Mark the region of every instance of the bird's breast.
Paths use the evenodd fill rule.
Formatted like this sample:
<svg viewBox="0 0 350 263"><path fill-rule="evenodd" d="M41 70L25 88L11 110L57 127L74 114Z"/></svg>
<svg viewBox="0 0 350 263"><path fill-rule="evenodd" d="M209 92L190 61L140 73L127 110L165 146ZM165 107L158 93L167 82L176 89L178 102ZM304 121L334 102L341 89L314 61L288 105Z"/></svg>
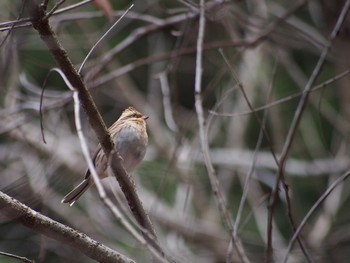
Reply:
<svg viewBox="0 0 350 263"><path fill-rule="evenodd" d="M115 136L115 141L114 141L116 149L119 153L123 159L123 164L127 172L132 172L141 161L144 157L146 150L148 140L147 138L147 134L139 129L135 129L134 127L125 127L119 131L117 136Z"/></svg>

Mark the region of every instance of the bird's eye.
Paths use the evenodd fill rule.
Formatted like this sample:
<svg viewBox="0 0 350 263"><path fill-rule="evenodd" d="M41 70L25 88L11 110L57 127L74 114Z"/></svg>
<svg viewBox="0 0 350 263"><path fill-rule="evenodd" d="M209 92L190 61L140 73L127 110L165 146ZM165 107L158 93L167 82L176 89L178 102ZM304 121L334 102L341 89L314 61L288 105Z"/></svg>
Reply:
<svg viewBox="0 0 350 263"><path fill-rule="evenodd" d="M137 117L137 113L133 113L131 116L131 118L133 118Z"/></svg>

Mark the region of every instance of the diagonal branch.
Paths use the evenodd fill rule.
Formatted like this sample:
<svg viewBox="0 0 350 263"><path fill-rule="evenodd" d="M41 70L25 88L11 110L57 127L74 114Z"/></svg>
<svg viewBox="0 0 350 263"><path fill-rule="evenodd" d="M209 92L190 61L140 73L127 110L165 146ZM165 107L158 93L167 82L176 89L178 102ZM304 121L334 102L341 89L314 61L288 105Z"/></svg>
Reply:
<svg viewBox="0 0 350 263"><path fill-rule="evenodd" d="M306 223L310 218L311 216L325 199L328 197L335 188L346 180L350 175L350 171L348 171L342 175L335 180L326 190L319 198L304 217L299 226L298 226L289 242L285 255L282 262L285 263L287 262L290 252L295 242L295 241L300 234Z"/></svg>
<svg viewBox="0 0 350 263"><path fill-rule="evenodd" d="M86 88L80 76L71 62L66 52L59 42L55 34L52 30L46 17L46 13L42 6L37 5L34 0L28 0L28 9L33 18L32 23L33 27L39 32L41 38L47 46L50 52L56 61L62 71L72 86L76 90L81 106L86 114L89 122L96 135L103 150L108 159L112 157L111 163L115 164L121 167L115 175L119 183L122 190L128 201L129 206L134 216L142 228L146 230L143 233L145 238L161 255L165 255L156 241L157 239L153 226L139 199L134 185L122 164L121 157L117 154L109 155L114 148L114 146L103 120L90 94Z"/></svg>
<svg viewBox="0 0 350 263"><path fill-rule="evenodd" d="M275 184L272 194L270 202L270 207L268 223L268 245L266 255L266 262L269 262L271 258L272 248L272 219L276 205L280 182L282 181L287 191L289 187L285 184L284 173L285 167L292 144L294 140L295 135L303 114L305 108L308 101L308 97L317 78L320 73L325 61L329 50L331 46L331 41L335 39L345 19L347 14L350 7L350 0L347 0L342 9L341 13L338 18L336 25L334 27L329 39L329 44L324 48L312 73L304 89L297 108L296 110L283 148L279 162L279 167Z"/></svg>
<svg viewBox="0 0 350 263"><path fill-rule="evenodd" d="M2 214L9 218L17 220L27 227L35 231L61 242L64 244L69 245L76 248L89 257L99 262L112 263L121 263L134 262L134 261L119 253L92 239L87 235L62 224L47 217L38 212L31 209L15 199L1 192L0 193L0 209Z"/></svg>

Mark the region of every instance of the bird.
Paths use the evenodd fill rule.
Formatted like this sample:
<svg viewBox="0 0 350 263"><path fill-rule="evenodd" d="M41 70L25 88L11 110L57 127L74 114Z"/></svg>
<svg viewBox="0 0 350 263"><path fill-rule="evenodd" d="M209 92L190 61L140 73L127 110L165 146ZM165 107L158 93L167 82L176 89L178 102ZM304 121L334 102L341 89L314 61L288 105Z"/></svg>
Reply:
<svg viewBox="0 0 350 263"><path fill-rule="evenodd" d="M129 173L133 172L145 156L148 142L148 137L146 127L146 120L149 118L139 112L132 107L127 107L122 113L116 122L113 123L108 129L116 150L122 159L125 170ZM62 199L61 203L67 203L72 206L85 192L88 188L94 184L93 179L88 168L85 175L84 180ZM97 147L93 156L93 161L98 175L102 179L108 176L107 171L108 165L108 161L100 144Z"/></svg>

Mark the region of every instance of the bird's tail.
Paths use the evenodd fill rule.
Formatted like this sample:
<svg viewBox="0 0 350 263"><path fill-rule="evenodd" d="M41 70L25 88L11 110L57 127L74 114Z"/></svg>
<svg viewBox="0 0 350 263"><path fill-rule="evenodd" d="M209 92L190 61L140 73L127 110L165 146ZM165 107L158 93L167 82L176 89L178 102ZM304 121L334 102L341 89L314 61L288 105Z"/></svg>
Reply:
<svg viewBox="0 0 350 263"><path fill-rule="evenodd" d="M61 203L69 203L71 207L81 196L93 183L93 179L92 181L91 178L86 178L76 187L70 192L62 199Z"/></svg>

